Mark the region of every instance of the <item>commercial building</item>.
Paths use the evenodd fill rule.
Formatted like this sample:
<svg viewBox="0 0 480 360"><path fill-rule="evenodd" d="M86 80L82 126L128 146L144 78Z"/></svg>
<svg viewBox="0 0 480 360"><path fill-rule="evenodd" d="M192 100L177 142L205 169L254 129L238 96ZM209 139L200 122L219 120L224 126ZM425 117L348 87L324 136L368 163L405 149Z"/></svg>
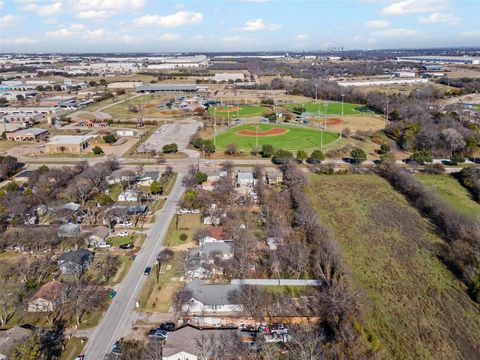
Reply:
<svg viewBox="0 0 480 360"><path fill-rule="evenodd" d="M61 152L74 153L82 153L89 150L93 141L97 137L93 135L64 135L60 136L54 136L46 145L45 153L57 153Z"/></svg>
<svg viewBox="0 0 480 360"><path fill-rule="evenodd" d="M480 57L458 56L407 56L403 57L397 57L397 61L402 62L413 62L426 63L449 64L469 64L476 65L480 64Z"/></svg>
<svg viewBox="0 0 480 360"><path fill-rule="evenodd" d="M121 82L117 82L109 83L107 86L107 88L112 89L131 89L143 85L143 82L123 81Z"/></svg>
<svg viewBox="0 0 480 360"><path fill-rule="evenodd" d="M144 85L135 88L137 92L147 93L162 92L195 92L207 89L205 87L201 87L194 84L166 84L164 85Z"/></svg>
<svg viewBox="0 0 480 360"><path fill-rule="evenodd" d="M397 78L399 79L378 80L356 81L348 81L338 82L338 85L345 87L352 86L356 87L361 86L367 86L390 85L403 85L416 84L427 83L428 79L421 78L407 79Z"/></svg>
<svg viewBox="0 0 480 360"><path fill-rule="evenodd" d="M29 129L24 129L11 133L7 133L6 137L8 140L15 141L35 141L43 139L47 137L48 133L49 132L45 129L37 128L27 128Z"/></svg>
<svg viewBox="0 0 480 360"><path fill-rule="evenodd" d="M244 80L245 78L245 74L241 73L215 73L213 80L218 81L216 82L229 81Z"/></svg>
<svg viewBox="0 0 480 360"><path fill-rule="evenodd" d="M48 106L42 107L43 106L20 107L16 107L11 106L7 107L4 107L0 108L0 112L4 114L5 115L9 115L32 116L38 114L48 115L52 115L55 114L55 107Z"/></svg>

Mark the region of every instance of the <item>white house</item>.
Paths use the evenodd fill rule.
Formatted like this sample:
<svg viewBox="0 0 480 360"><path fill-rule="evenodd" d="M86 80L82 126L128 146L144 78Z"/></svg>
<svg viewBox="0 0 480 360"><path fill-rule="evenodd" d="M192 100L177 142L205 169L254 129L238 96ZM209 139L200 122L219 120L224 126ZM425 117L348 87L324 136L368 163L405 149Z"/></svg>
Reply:
<svg viewBox="0 0 480 360"><path fill-rule="evenodd" d="M222 284L213 284L200 280L194 280L185 287L192 293L192 298L184 303L182 307L182 310L191 315L223 315L233 313L238 313L243 311L243 306L231 300L232 293L241 289L240 285Z"/></svg>
<svg viewBox="0 0 480 360"><path fill-rule="evenodd" d="M244 171L239 171L237 174L237 184L241 186L243 185L246 186L253 186L255 183L254 177L252 172Z"/></svg>
<svg viewBox="0 0 480 360"><path fill-rule="evenodd" d="M61 304L65 301L64 291L66 287L64 283L54 280L53 280L43 285L36 293L28 303L28 312L49 312L54 311L57 306Z"/></svg>
<svg viewBox="0 0 480 360"><path fill-rule="evenodd" d="M138 202L139 200L139 196L137 192L129 190L122 192L118 197L118 201L125 202Z"/></svg>
<svg viewBox="0 0 480 360"><path fill-rule="evenodd" d="M90 233L91 233L87 240L88 240L88 242L89 246L96 247L100 244L106 242L107 237L111 234L111 229L105 226L98 226L93 229L92 229Z"/></svg>

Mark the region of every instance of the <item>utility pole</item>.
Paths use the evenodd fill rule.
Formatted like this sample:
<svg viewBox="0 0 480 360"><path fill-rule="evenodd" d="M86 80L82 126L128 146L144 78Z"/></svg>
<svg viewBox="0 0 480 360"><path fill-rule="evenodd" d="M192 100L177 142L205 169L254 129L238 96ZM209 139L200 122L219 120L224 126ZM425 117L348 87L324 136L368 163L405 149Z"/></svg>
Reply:
<svg viewBox="0 0 480 360"><path fill-rule="evenodd" d="M386 127L389 111L389 100L387 97L386 102L386 110L384 122L384 130Z"/></svg>
<svg viewBox="0 0 480 360"><path fill-rule="evenodd" d="M342 118L344 115L344 99L345 95L343 94L340 96L342 97L341 112ZM342 120L343 122L343 117Z"/></svg>
<svg viewBox="0 0 480 360"><path fill-rule="evenodd" d="M328 103L324 103L324 130L327 131L327 126L326 119L327 111Z"/></svg>
<svg viewBox="0 0 480 360"><path fill-rule="evenodd" d="M214 141L214 145L216 148L216 106L214 109L214 137L213 135Z"/></svg>

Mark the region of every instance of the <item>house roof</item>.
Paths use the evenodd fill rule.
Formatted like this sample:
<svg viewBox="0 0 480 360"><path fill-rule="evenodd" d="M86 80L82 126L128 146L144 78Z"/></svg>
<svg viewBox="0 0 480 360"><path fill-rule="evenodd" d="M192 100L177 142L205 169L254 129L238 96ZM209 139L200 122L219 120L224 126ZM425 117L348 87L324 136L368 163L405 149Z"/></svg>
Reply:
<svg viewBox="0 0 480 360"><path fill-rule="evenodd" d="M86 261L94 255L91 251L81 248L83 249L74 250L66 252L59 256L58 261L61 262L72 262L81 265Z"/></svg>
<svg viewBox="0 0 480 360"><path fill-rule="evenodd" d="M75 211L79 210L81 207L81 205L74 202L72 202L64 204L63 208L66 209L70 210Z"/></svg>
<svg viewBox="0 0 480 360"><path fill-rule="evenodd" d="M242 172L238 172L237 177L238 181L242 180L245 181L253 181L253 174L252 172L248 172L240 171Z"/></svg>
<svg viewBox="0 0 480 360"><path fill-rule="evenodd" d="M219 241L215 242L210 242L204 243L202 247L192 250L190 254L192 256L200 255L208 259L213 259L216 254L229 255L233 255L234 250L234 246L233 241Z"/></svg>
<svg viewBox="0 0 480 360"><path fill-rule="evenodd" d="M162 355L166 358L181 352L185 352L199 357L201 354L198 347L198 342L202 336L206 336L209 338L212 334L216 337L224 336L228 336L228 337L236 335L236 330L232 329L208 329L202 330L190 325L186 325L173 332L169 332L165 347L163 348Z"/></svg>
<svg viewBox="0 0 480 360"><path fill-rule="evenodd" d="M78 224L62 224L58 229L58 235L61 236L66 236L78 234L81 232L81 226Z"/></svg>
<svg viewBox="0 0 480 360"><path fill-rule="evenodd" d="M146 173L145 171L143 178L149 177L150 178L154 180L158 179L160 174L160 172L158 171L147 171Z"/></svg>
<svg viewBox="0 0 480 360"><path fill-rule="evenodd" d="M210 236L219 240L224 239L225 239L225 235L223 229L216 227L211 227L213 228L209 228L209 232Z"/></svg>
<svg viewBox="0 0 480 360"><path fill-rule="evenodd" d="M241 290L239 285L223 284L211 284L207 282L199 280L193 280L192 282L188 283L186 289L192 292L192 297L206 305L227 305L232 303L229 299L231 291Z"/></svg>
<svg viewBox="0 0 480 360"><path fill-rule="evenodd" d="M27 337L31 334L31 330L19 326L15 326L7 330L0 331L0 354L4 355L18 342Z"/></svg>
<svg viewBox="0 0 480 360"><path fill-rule="evenodd" d="M139 205L135 206L128 206L126 210L128 215L143 214L147 212L148 210L148 205Z"/></svg>
<svg viewBox="0 0 480 360"><path fill-rule="evenodd" d="M56 280L53 280L45 284L33 295L32 300L41 299L49 300L51 301L55 300L60 296L61 292L65 289L66 285L63 283Z"/></svg>
<svg viewBox="0 0 480 360"><path fill-rule="evenodd" d="M111 232L109 228L105 226L98 226L96 227L90 231L91 235L98 236L96 237L102 238L106 238L110 233Z"/></svg>
<svg viewBox="0 0 480 360"><path fill-rule="evenodd" d="M48 132L48 130L39 128L27 128L29 129L24 129L16 131L10 135L18 136L19 135L32 135L36 136Z"/></svg>

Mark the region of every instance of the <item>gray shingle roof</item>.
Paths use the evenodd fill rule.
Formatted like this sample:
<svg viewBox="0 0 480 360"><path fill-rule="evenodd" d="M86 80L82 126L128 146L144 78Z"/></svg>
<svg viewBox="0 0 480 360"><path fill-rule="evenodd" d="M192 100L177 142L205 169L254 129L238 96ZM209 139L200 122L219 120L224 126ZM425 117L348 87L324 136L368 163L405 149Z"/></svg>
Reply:
<svg viewBox="0 0 480 360"><path fill-rule="evenodd" d="M233 291L241 290L239 285L221 284L212 284L199 280L193 280L192 282L188 283L186 289L192 292L194 298L206 305L223 305L234 304L229 299Z"/></svg>

